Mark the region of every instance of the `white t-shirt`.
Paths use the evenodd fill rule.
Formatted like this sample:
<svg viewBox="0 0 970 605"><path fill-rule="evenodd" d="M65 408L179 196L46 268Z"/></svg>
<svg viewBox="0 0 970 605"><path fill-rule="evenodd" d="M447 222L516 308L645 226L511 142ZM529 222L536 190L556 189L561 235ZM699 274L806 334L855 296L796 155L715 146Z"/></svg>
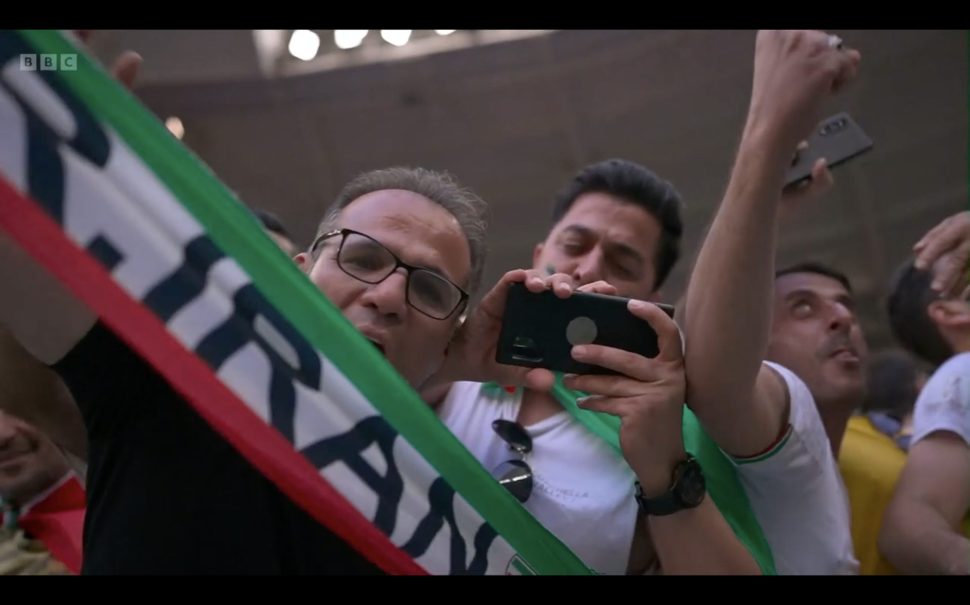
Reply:
<svg viewBox="0 0 970 605"><path fill-rule="evenodd" d="M533 471L534 487L531 495L524 505L549 531L555 535L589 566L600 574L624 574L627 568L636 525L638 508L634 495L635 475L618 452L564 411L525 428L533 439L533 450L523 458ZM521 389L514 396L501 390L494 397L484 392L480 383L458 382L451 389L438 411L441 420L485 467L490 471L506 460L519 458L492 429L492 421L498 419L516 420L521 402Z"/></svg>
<svg viewBox="0 0 970 605"><path fill-rule="evenodd" d="M734 459L739 478L746 491L753 510L771 547L777 572L781 574L857 574L859 565L854 555L851 533L848 497L813 397L804 382L788 369L771 362L764 362L780 374L786 384L790 401L789 431L770 452L748 459Z"/></svg>
<svg viewBox="0 0 970 605"><path fill-rule="evenodd" d="M964 352L954 356L939 367L925 385L918 398L915 407L912 443L914 444L928 435L939 430L949 431L958 435L970 446L970 352Z"/></svg>

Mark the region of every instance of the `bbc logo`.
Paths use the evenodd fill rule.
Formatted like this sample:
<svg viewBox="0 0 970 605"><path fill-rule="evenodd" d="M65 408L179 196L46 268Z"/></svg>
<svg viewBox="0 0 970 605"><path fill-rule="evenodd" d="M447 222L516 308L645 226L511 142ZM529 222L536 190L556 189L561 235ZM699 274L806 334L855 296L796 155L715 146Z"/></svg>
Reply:
<svg viewBox="0 0 970 605"><path fill-rule="evenodd" d="M20 54L20 71L37 71L38 69L42 71L77 71L77 53L65 53L61 54Z"/></svg>

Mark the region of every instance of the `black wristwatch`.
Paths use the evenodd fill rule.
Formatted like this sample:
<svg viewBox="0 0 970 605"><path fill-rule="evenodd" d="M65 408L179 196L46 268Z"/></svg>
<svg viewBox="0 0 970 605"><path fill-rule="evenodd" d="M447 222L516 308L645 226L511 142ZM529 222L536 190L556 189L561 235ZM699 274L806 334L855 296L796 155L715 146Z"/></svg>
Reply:
<svg viewBox="0 0 970 605"><path fill-rule="evenodd" d="M648 515L661 516L696 507L702 503L706 492L706 484L702 469L698 461L690 454L674 468L672 484L666 493L653 498L645 498L638 480L635 485L635 496L641 511Z"/></svg>

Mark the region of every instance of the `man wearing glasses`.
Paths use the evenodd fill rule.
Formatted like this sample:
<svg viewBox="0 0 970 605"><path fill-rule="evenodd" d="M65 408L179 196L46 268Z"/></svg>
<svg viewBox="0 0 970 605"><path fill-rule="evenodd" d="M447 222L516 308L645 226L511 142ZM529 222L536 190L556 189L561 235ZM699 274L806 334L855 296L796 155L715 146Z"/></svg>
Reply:
<svg viewBox="0 0 970 605"><path fill-rule="evenodd" d="M0 240L5 267L24 266L17 304L51 310L45 348L32 341L23 321L2 320L20 339L0 329L0 374L5 385L19 385L19 394L52 387L57 378L41 361L51 364L71 392L60 397L3 399L2 406L13 415L27 418L40 429L84 455L86 436L88 504L83 574L175 573L379 573L378 569L296 505L209 426L156 370L64 290L40 282L39 273L10 242ZM295 261L359 330L379 348L411 385L418 386L440 365L468 297L478 285L484 260L484 203L448 176L421 169L391 169L366 173L349 184L339 196L311 250L297 255Z"/></svg>
<svg viewBox="0 0 970 605"><path fill-rule="evenodd" d="M420 170L391 169L364 174L345 187L323 220L309 251L295 256L296 262L366 338L375 344L400 373L417 389L441 366L450 339L470 296L480 284L485 256L484 202L435 172Z"/></svg>

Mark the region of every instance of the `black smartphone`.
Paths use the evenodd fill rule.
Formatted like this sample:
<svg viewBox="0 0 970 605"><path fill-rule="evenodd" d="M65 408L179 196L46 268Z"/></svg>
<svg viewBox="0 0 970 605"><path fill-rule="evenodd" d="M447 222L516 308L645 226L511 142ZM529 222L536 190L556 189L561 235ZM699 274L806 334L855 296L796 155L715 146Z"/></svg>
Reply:
<svg viewBox="0 0 970 605"><path fill-rule="evenodd" d="M785 182L785 188L795 186L810 179L813 166L818 159L824 157L829 167L832 168L864 153L873 147L873 141L848 113L843 112L823 120L807 140L808 147L797 154L787 172Z"/></svg>
<svg viewBox="0 0 970 605"><path fill-rule="evenodd" d="M515 283L510 286L495 358L498 363L530 367L539 367L566 373L583 374L616 374L611 370L598 366L578 362L571 357L571 348L575 345L593 343L629 351L648 357L655 357L658 353L657 335L647 322L633 315L627 308L628 298L589 293L575 292L568 298L559 298L550 289L539 293L530 292L522 283ZM673 306L660 304L661 308L672 318L674 313Z"/></svg>

